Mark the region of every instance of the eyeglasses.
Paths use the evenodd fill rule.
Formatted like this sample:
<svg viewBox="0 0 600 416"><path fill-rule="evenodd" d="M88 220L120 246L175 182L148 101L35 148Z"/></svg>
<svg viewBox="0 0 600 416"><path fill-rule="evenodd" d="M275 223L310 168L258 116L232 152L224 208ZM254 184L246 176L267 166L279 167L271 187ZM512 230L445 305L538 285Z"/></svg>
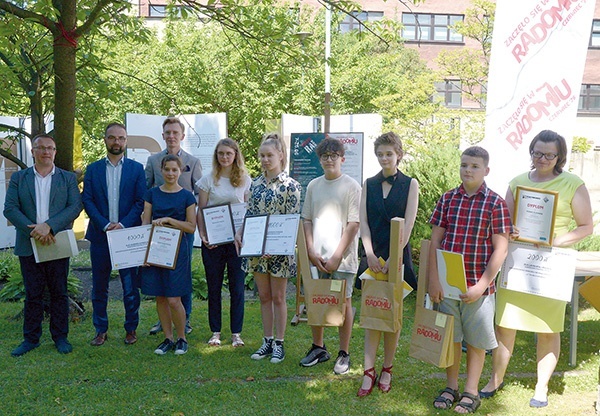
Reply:
<svg viewBox="0 0 600 416"><path fill-rule="evenodd" d="M544 153L535 151L531 153L531 156L537 159L544 157L545 159L550 161L555 159L558 155L553 153Z"/></svg>
<svg viewBox="0 0 600 416"><path fill-rule="evenodd" d="M35 150L37 150L43 153L44 152L48 152L50 153L56 150L56 148L54 147L36 146L32 148Z"/></svg>
<svg viewBox="0 0 600 416"><path fill-rule="evenodd" d="M324 162L328 160L329 159L332 161L337 161L340 156L339 154L335 153L328 153L320 156L320 160Z"/></svg>
<svg viewBox="0 0 600 416"><path fill-rule="evenodd" d="M126 142L127 138L128 137L120 136L112 136L112 135L107 137L107 140L111 141L120 142Z"/></svg>

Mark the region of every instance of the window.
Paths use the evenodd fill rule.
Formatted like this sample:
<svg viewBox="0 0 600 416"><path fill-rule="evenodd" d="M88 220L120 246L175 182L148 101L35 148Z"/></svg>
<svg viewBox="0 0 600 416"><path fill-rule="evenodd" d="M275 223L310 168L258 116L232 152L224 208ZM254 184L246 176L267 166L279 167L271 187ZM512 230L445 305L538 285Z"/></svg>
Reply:
<svg viewBox="0 0 600 416"><path fill-rule="evenodd" d="M355 30L361 31L361 26L360 22L371 22L383 19L383 12L371 11L362 11L360 12L352 12L351 15L344 14L344 19L340 22L339 27L339 31L342 33L346 33Z"/></svg>
<svg viewBox="0 0 600 416"><path fill-rule="evenodd" d="M168 17L170 11L168 11L166 5L157 5L149 4L149 17L159 18L163 18ZM181 17L182 13L182 9L186 9L188 15L194 11L190 8L185 6L173 6L170 10L175 12L175 16Z"/></svg>
<svg viewBox="0 0 600 416"><path fill-rule="evenodd" d="M462 96L461 85L460 81L447 80L442 82L437 82L434 84L436 89L436 94L433 98L433 102L438 102L444 104L446 107L457 108L461 107L462 103Z"/></svg>
<svg viewBox="0 0 600 416"><path fill-rule="evenodd" d="M592 29L591 33L589 46L592 48L600 48L600 20L593 20L592 25Z"/></svg>
<svg viewBox="0 0 600 416"><path fill-rule="evenodd" d="M451 26L458 22L462 22L465 16L461 15L423 14L406 13L402 13L402 25L403 23L402 37L408 41L421 41L444 42L463 43L463 36L451 29Z"/></svg>
<svg viewBox="0 0 600 416"><path fill-rule="evenodd" d="M579 101L578 110L582 112L600 112L600 85L592 84L583 84L581 87L581 91Z"/></svg>

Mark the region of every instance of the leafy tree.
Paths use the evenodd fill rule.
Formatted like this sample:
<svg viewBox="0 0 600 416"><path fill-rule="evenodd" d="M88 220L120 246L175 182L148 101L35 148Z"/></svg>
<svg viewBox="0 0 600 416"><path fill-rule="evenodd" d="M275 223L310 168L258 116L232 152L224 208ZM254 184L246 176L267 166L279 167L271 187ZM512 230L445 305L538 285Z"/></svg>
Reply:
<svg viewBox="0 0 600 416"><path fill-rule="evenodd" d="M465 11L464 21L456 23L452 28L458 33L477 42L478 49L464 48L443 50L437 57L437 62L440 68L441 78L459 79L462 92L469 98L484 107L488 74L495 9L495 2L488 0L473 0L473 6Z"/></svg>

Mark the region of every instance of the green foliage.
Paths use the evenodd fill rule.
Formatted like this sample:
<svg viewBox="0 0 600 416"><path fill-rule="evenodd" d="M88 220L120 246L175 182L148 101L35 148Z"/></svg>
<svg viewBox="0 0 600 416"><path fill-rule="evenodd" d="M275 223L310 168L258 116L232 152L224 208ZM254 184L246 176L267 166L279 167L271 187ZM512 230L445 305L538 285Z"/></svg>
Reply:
<svg viewBox="0 0 600 416"><path fill-rule="evenodd" d="M20 273L20 267L18 257L13 254L13 249L5 250L0 252L0 281L5 281L12 276Z"/></svg>
<svg viewBox="0 0 600 416"><path fill-rule="evenodd" d="M19 272L11 275L6 282L0 292L0 302L15 301L20 300L25 298L25 289L22 276ZM80 290L81 282L78 278L70 274L68 275L67 282L67 289L69 296L76 297Z"/></svg>
<svg viewBox="0 0 600 416"><path fill-rule="evenodd" d="M459 171L460 153L458 147L448 143L442 143L438 145L433 145L426 148L422 147L418 157L409 159L404 170L407 175L416 179L419 183L419 205L416 219L411 238L411 245L416 248L420 247L420 241L431 237L431 227L428 222L437 202L443 193L459 185L460 181Z"/></svg>
<svg viewBox="0 0 600 416"><path fill-rule="evenodd" d="M572 146L572 153L587 153L590 149L591 151L592 146L591 142L586 138L581 136L575 136L573 137Z"/></svg>
<svg viewBox="0 0 600 416"><path fill-rule="evenodd" d="M600 235L593 234L588 236L576 244L575 244L574 248L579 251L600 251Z"/></svg>
<svg viewBox="0 0 600 416"><path fill-rule="evenodd" d="M488 75L495 10L495 3L488 0L473 0L472 6L466 10L464 20L455 24L452 29L466 37L476 42L478 49L464 48L449 49L441 51L436 60L438 65L441 78L446 79L458 79L461 83L461 89L467 98L476 102L485 107L486 88Z"/></svg>

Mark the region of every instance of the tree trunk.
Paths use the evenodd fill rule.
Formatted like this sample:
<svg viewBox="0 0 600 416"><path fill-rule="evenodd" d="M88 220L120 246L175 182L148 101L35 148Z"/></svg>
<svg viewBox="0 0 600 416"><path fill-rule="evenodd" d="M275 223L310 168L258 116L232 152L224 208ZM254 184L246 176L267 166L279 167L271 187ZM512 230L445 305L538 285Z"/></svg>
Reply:
<svg viewBox="0 0 600 416"><path fill-rule="evenodd" d="M55 91L54 124L54 136L57 147L55 163L60 168L71 171L73 170L73 151L76 87L76 54L77 46L73 32L76 22L76 0L65 0L60 2L62 6L59 23L55 26L53 33L55 38L54 49Z"/></svg>

